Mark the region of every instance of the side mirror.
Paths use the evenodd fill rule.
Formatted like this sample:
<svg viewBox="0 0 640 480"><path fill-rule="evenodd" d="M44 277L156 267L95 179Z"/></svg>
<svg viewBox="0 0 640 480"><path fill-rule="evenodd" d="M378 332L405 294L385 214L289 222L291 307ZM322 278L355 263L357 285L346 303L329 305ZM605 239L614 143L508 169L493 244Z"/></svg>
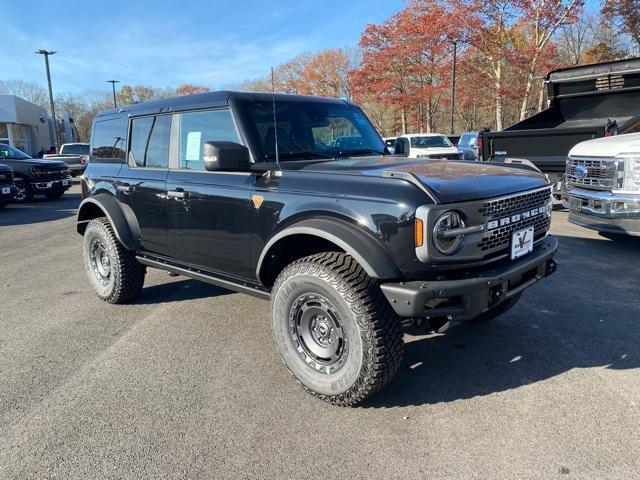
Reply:
<svg viewBox="0 0 640 480"><path fill-rule="evenodd" d="M247 168L250 162L250 157L248 148L235 142L225 141L217 141L213 142L205 142L203 156L206 171L232 171Z"/></svg>
<svg viewBox="0 0 640 480"><path fill-rule="evenodd" d="M409 156L410 148L409 143L409 139L405 138L399 138L396 140L394 152L397 155Z"/></svg>

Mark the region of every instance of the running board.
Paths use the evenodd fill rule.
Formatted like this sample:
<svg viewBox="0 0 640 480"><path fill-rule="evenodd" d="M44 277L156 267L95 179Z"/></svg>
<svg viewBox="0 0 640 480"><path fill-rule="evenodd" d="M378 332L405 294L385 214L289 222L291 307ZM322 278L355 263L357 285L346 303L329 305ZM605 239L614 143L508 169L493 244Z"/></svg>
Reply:
<svg viewBox="0 0 640 480"><path fill-rule="evenodd" d="M205 282L220 287L241 293L248 294L266 300L270 300L270 292L252 287L247 285L216 277L200 271L196 271L186 268L176 266L166 262L141 256L136 256L136 260L140 263L147 266L164 270L191 278L196 280Z"/></svg>

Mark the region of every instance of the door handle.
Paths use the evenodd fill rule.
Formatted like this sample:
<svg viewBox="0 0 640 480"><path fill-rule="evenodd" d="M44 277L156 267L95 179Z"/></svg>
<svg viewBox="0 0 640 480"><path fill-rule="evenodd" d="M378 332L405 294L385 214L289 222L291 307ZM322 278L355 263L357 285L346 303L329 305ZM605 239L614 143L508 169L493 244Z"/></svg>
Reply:
<svg viewBox="0 0 640 480"><path fill-rule="evenodd" d="M170 198L183 199L187 197L189 193L185 192L182 188L178 188L175 190L171 190L167 192L167 196Z"/></svg>

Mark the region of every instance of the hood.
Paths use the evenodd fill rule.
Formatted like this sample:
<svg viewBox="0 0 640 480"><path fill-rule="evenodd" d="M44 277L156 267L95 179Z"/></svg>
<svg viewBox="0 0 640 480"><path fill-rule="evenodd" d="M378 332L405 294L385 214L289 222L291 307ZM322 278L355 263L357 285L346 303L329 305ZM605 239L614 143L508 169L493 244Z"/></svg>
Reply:
<svg viewBox="0 0 640 480"><path fill-rule="evenodd" d="M61 161L57 160L33 159L35 158L23 159L10 159L6 158L1 161L15 169L21 167L25 168L29 167L53 167L68 168L67 164Z"/></svg>
<svg viewBox="0 0 640 480"><path fill-rule="evenodd" d="M387 156L385 157L364 157L311 164L302 169L306 171L318 171L382 177L384 172L405 173L412 174L435 195L440 203L449 203L469 201L500 196L540 187L549 184L546 178L542 173L524 168L491 162L432 160L414 160Z"/></svg>
<svg viewBox="0 0 640 480"><path fill-rule="evenodd" d="M578 144L571 149L569 153L570 156L584 156L607 157L612 157L624 153L640 153L640 133L628 134L606 137L585 141Z"/></svg>
<svg viewBox="0 0 640 480"><path fill-rule="evenodd" d="M459 152L457 147L441 147L425 148L421 148L411 147L410 152L412 157L415 157L417 155L428 155L449 154L455 154Z"/></svg>

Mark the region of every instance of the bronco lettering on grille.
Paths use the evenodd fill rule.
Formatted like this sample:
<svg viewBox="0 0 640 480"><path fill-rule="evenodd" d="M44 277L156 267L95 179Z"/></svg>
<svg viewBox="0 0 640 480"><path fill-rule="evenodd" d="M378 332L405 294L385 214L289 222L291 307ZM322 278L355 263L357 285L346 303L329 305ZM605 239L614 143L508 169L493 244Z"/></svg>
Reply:
<svg viewBox="0 0 640 480"><path fill-rule="evenodd" d="M547 209L544 205L543 207L536 208L523 212L509 216L498 219L492 220L486 222L486 231L491 230L514 223L521 221L523 219L527 219L532 218L545 213Z"/></svg>

